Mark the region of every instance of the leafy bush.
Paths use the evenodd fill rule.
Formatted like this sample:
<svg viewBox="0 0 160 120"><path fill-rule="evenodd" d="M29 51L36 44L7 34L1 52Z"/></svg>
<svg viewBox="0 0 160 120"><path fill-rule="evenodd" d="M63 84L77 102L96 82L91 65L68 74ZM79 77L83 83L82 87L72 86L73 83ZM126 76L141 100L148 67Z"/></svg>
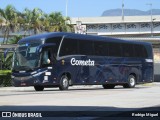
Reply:
<svg viewBox="0 0 160 120"><path fill-rule="evenodd" d="M11 69L12 61L13 53L9 52L11 53L8 53L6 58L4 58L4 53L0 53L0 66L1 68L0 69L5 70L10 70Z"/></svg>
<svg viewBox="0 0 160 120"><path fill-rule="evenodd" d="M2 86L6 86L4 87L8 86L11 86L11 70L0 70L0 85Z"/></svg>

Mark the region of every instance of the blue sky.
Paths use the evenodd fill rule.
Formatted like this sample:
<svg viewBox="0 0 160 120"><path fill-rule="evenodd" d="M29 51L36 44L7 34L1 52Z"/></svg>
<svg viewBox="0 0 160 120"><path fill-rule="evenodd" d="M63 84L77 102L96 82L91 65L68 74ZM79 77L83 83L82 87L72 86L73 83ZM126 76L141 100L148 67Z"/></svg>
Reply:
<svg viewBox="0 0 160 120"><path fill-rule="evenodd" d="M122 0L68 0L68 16L71 17L94 17L101 16L104 10L112 9L121 8L122 4ZM4 9L8 4L12 4L17 10L22 12L25 9L23 8L27 8L32 9L37 7L38 8L42 9L44 12L49 13L57 11L61 12L64 16L65 14L65 8L66 0L0 0L0 8ZM150 6L146 5L148 3L152 3L153 6L151 7L154 9L160 9L160 0L124 0L124 8L144 10L145 11L150 9Z"/></svg>

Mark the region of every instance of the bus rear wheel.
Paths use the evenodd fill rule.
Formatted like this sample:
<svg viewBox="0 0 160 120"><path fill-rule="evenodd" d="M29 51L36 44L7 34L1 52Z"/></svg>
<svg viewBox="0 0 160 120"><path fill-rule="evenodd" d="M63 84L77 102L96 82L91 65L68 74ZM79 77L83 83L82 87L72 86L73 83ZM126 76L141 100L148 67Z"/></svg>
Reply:
<svg viewBox="0 0 160 120"><path fill-rule="evenodd" d="M66 75L62 75L60 81L59 89L62 90L68 90L69 84L69 80L67 76Z"/></svg>
<svg viewBox="0 0 160 120"><path fill-rule="evenodd" d="M104 89L114 89L115 85L109 84L107 85L102 85Z"/></svg>
<svg viewBox="0 0 160 120"><path fill-rule="evenodd" d="M131 74L132 75L129 75L128 79L128 83L123 85L124 88L134 88L136 84L136 80L135 76Z"/></svg>
<svg viewBox="0 0 160 120"><path fill-rule="evenodd" d="M34 89L37 91L43 91L44 89L44 87L42 86L34 86Z"/></svg>

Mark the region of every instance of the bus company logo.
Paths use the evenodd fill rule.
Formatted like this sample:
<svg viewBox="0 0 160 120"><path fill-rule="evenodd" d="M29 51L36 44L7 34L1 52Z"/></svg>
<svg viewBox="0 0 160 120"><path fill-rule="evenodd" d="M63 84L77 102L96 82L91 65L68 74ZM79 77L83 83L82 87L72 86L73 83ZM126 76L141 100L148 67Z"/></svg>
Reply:
<svg viewBox="0 0 160 120"><path fill-rule="evenodd" d="M89 59L87 60L77 60L74 58L72 58L70 62L71 62L71 65L76 66L74 65L79 66L94 66L95 65L95 61Z"/></svg>

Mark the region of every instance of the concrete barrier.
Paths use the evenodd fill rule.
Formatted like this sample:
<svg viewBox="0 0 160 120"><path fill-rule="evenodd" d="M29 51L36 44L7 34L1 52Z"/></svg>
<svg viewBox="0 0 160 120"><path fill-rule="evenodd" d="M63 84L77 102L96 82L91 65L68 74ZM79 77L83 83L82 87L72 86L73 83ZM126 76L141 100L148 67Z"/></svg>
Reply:
<svg viewBox="0 0 160 120"><path fill-rule="evenodd" d="M155 63L154 66L154 81L156 82L160 82L160 63Z"/></svg>

